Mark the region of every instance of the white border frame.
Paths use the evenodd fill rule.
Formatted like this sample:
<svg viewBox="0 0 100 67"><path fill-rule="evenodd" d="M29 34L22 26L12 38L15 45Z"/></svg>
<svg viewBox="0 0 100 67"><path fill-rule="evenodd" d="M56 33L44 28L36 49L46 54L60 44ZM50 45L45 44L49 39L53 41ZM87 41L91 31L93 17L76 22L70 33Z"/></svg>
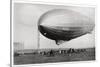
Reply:
<svg viewBox="0 0 100 67"><path fill-rule="evenodd" d="M13 13L14 3L25 3L29 4L27 3L34 4L42 4L51 5L55 5L68 6L72 6L85 7L90 7L95 8L95 33L97 30L96 26L96 22L97 18L96 20L97 16L96 18L97 14L96 15L97 11L97 6L95 5L82 4L78 4L66 3L52 2L47 2L37 1L23 0L10 0L10 66L13 67L18 67L16 66L25 67L30 66L43 65L53 64L57 64L58 66L58 64L67 63L72 63L74 62L62 62L48 63L43 63L37 64L39 63L35 64L28 64L18 65L14 65L13 60L14 60L13 57L14 59L13 54L13 15L14 11ZM77 63L84 62L84 63L96 61L94 60L92 61L75 61L74 63ZM95 34L95 40L96 42L96 37L97 37ZM95 45L96 47L96 43L95 41ZM96 51L96 48L95 49ZM96 55L96 54L95 53L95 55ZM95 57L96 59L96 56Z"/></svg>
<svg viewBox="0 0 100 67"><path fill-rule="evenodd" d="M92 5L84 4L78 4L66 3L53 2L48 2L38 1L26 0L12 0L12 3L26 3L37 4L41 4L52 5L56 5L69 6L75 6L88 7L94 7L95 9L96 5Z"/></svg>

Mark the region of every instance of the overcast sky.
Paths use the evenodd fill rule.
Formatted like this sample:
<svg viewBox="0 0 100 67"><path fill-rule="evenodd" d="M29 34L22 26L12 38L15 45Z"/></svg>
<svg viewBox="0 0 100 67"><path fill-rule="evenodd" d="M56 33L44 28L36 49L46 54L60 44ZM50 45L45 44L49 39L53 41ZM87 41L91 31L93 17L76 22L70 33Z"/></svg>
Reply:
<svg viewBox="0 0 100 67"><path fill-rule="evenodd" d="M38 19L39 19L41 15L50 10L55 9L68 9L79 12L80 13L91 18L94 22L95 14L94 8L86 7L76 7L72 6L74 7L70 6L55 6L47 5L33 4L17 3L15 3L14 6L14 22L13 20L14 24L14 42L19 42L24 43L24 48L27 49L35 49L37 48L38 40L38 34L36 34L40 31L37 30ZM72 40L64 43L58 46L59 45L56 45L54 40L51 40L47 38L40 34L40 48L72 48L70 47L75 48L81 48L94 47L95 43L94 45L94 30L89 34L87 34Z"/></svg>

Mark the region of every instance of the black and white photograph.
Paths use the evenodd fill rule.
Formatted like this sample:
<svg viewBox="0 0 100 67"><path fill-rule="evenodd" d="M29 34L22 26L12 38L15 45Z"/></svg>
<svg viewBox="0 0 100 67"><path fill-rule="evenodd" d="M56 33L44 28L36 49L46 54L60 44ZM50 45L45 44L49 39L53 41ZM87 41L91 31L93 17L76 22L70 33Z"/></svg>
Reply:
<svg viewBox="0 0 100 67"><path fill-rule="evenodd" d="M94 61L95 59L95 48L96 50L95 43L95 8L93 7L74 6L68 5L60 5L58 4L54 5L48 4L30 3L22 3L14 2L13 5L13 9L12 7L13 14L12 18L13 22L12 21L13 27L12 26L13 30L12 29L13 36L13 42L12 47L13 51L13 64L16 65L37 64L46 63L69 62L84 61Z"/></svg>

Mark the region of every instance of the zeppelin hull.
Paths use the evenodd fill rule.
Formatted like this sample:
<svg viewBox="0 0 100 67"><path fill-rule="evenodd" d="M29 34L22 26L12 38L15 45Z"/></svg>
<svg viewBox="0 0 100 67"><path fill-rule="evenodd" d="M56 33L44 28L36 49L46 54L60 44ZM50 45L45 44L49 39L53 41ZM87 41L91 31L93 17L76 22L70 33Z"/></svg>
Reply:
<svg viewBox="0 0 100 67"><path fill-rule="evenodd" d="M47 27L40 25L39 24L39 29L42 34L43 35L48 38L54 40L61 40L68 41L72 39L76 38L83 35L87 33L88 32L84 32L81 27L75 27L71 28L73 27L68 28L68 30L64 30L58 29Z"/></svg>

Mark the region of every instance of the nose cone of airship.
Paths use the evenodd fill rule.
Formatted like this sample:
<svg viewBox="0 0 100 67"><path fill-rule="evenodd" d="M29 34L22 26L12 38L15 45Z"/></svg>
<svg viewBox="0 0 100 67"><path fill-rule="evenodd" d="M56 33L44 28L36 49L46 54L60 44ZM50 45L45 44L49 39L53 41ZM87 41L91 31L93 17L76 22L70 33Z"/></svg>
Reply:
<svg viewBox="0 0 100 67"><path fill-rule="evenodd" d="M89 17L85 16L80 13L73 11L65 9L56 9L49 11L45 13L40 17L38 25L39 29L39 30L41 33L43 35L48 38L56 41L56 44L60 45L58 43L61 41L68 41L70 40L78 37L88 33L92 31L94 27L94 21L91 21L93 20Z"/></svg>

